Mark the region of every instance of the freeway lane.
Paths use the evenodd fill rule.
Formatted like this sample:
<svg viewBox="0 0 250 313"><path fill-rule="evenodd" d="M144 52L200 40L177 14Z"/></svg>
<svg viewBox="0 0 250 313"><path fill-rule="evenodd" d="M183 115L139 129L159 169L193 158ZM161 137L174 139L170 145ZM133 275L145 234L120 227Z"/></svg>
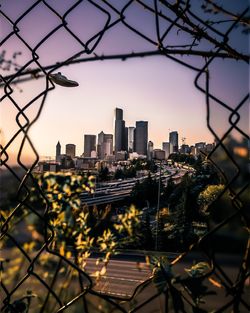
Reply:
<svg viewBox="0 0 250 313"><path fill-rule="evenodd" d="M104 183L98 188L95 191L91 196L88 192L81 193L80 197L82 204L91 205L95 205L106 204L122 200L129 196L136 182L141 181L145 179L145 177L141 178L128 179L126 180L116 182ZM163 173L161 177L164 184L167 184L168 179L171 177L175 180L180 180L183 175L187 172L179 172L175 170L171 169L171 174L167 173ZM159 173L155 173L157 174L152 175L152 178L159 179Z"/></svg>
<svg viewBox="0 0 250 313"><path fill-rule="evenodd" d="M136 287L151 277L152 273L151 269L146 263L130 261L118 260L110 260L110 261L107 267L107 271L99 280L95 285L94 289L98 292L104 294L121 297L125 299L131 297ZM101 269L103 263L96 266L96 259L91 258L87 260L87 265L85 269L88 274L93 278L95 278L94 272Z"/></svg>
<svg viewBox="0 0 250 313"><path fill-rule="evenodd" d="M108 295L112 297L118 297L122 298L126 301L132 296L136 287L151 277L152 273L151 268L144 262L129 261L120 259L118 260L110 260L105 274L97 283L94 279L94 274L97 269L101 270L101 265L97 266L95 265L96 259L92 258L87 261L86 271L93 277L94 286L94 290L101 294ZM202 308L209 312L219 308L234 299L232 295L227 295L224 289L216 287L206 280L206 284L210 290L216 292L216 294L205 297L206 302ZM226 255L217 255L217 262L232 282L236 282L238 274L238 267L241 261L240 256ZM185 272L185 268L189 268L193 265L194 261L204 261L203 257L195 253L190 253L187 259L182 260L173 266L175 274L187 275ZM157 289L152 281L136 298L136 302L139 304L145 301L153 295L157 294ZM151 302L139 312L148 312L160 313L165 300L163 295L157 298L159 299L151 304ZM246 306L242 305L240 312L245 313L249 312ZM244 296L245 303L249 303L249 301L246 288ZM172 258L171 253L170 255L170 261ZM179 288L181 286L175 286Z"/></svg>

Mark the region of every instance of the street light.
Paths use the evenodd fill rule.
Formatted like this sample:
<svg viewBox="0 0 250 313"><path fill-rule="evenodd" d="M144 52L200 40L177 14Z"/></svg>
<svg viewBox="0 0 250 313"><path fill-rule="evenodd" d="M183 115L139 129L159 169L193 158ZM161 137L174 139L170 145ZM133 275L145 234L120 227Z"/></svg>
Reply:
<svg viewBox="0 0 250 313"><path fill-rule="evenodd" d="M80 85L75 81L71 80L70 80L65 76L60 73L62 72L59 72L55 74L50 74L49 76L50 78L54 83L64 87L76 87Z"/></svg>

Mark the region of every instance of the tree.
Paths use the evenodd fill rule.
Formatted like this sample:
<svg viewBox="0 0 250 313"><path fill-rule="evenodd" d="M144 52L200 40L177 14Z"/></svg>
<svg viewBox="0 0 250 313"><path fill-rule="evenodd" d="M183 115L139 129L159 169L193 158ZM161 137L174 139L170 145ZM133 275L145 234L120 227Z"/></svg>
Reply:
<svg viewBox="0 0 250 313"><path fill-rule="evenodd" d="M158 191L159 185L157 181L151 177L150 173L149 173L147 178L142 182L136 182L131 192L131 201L135 204L140 207L142 207L146 205L148 200L150 205L156 204L158 199ZM163 188L162 184L160 188Z"/></svg>
<svg viewBox="0 0 250 313"><path fill-rule="evenodd" d="M122 169L118 169L115 171L114 178L117 179L123 179L124 177L124 173Z"/></svg>
<svg viewBox="0 0 250 313"><path fill-rule="evenodd" d="M109 178L109 171L107 167L103 167L101 164L101 167L99 171L98 172L98 177L100 181L107 181Z"/></svg>

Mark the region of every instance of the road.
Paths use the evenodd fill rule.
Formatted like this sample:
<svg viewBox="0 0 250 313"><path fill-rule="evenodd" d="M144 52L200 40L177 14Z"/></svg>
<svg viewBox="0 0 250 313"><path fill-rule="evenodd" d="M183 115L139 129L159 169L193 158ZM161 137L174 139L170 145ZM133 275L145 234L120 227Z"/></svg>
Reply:
<svg viewBox="0 0 250 313"><path fill-rule="evenodd" d="M88 192L81 193L80 197L82 204L93 205L107 204L110 203L122 200L130 196L132 189L136 183L145 180L147 176L144 177L127 179L121 181L111 182L107 182L100 184L93 194L89 194ZM162 181L165 185L171 176L175 180L173 181L179 182L181 178L186 172L186 170L179 170L168 168L160 174ZM158 172L151 175L152 178L159 179L160 173Z"/></svg>
<svg viewBox="0 0 250 313"><path fill-rule="evenodd" d="M101 265L96 266L96 259L90 258L85 269L93 279L94 283L94 288L98 293L108 295L115 298L116 297L122 298L126 303L133 294L136 288L151 277L152 273L152 269L143 261L121 260L123 259L114 260L110 260L105 275L101 277L99 281L96 283L93 273L97 270L101 270ZM205 297L206 302L203 308L207 311L211 311L219 308L234 298L226 294L224 288L220 288L213 286L208 280L206 284L210 290L214 291L218 294ZM220 255L218 258L218 262L223 270L232 281L237 280L238 266L240 263L240 258L229 255ZM197 255L189 256L189 258L179 262L172 267L175 274L186 275L185 268L190 268L194 261L198 262ZM136 303L140 304L157 293L157 288L152 281L136 298ZM163 308L165 304L165 298L163 294L158 299L158 300L148 304L146 307L138 312L164 312ZM240 312L247 313L248 311L243 305ZM174 255L169 254L169 260L173 259ZM245 300L249 305L249 301L245 294Z"/></svg>

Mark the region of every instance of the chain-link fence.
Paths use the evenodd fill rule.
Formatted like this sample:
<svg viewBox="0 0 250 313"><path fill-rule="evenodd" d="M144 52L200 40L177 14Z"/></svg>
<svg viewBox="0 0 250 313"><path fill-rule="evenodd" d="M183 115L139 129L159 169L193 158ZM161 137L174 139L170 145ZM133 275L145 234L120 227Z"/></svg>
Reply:
<svg viewBox="0 0 250 313"><path fill-rule="evenodd" d="M155 308L154 300L164 295L164 311L187 312L205 312L189 298L201 287L194 276L187 282L179 282L179 287L163 265L161 269L166 275L164 288L158 288L156 294L146 293L146 287L155 280L155 275L145 281L127 298L100 293L94 287L91 277L73 262L50 247L54 237L53 229L48 222L48 212L51 205L33 177L33 171L39 160L39 156L29 135L30 129L39 119L48 95L56 86L52 74L63 67L83 63L117 59L122 61L134 58L160 56L181 64L195 73L194 86L205 95L207 127L216 140L216 145L206 157L218 170L226 182L224 191L219 195L230 194L229 213L227 217L220 221L186 251L173 258L169 266L173 269L194 251L200 251L203 260L207 260L210 267L202 278L212 280L219 290L217 300L209 306L216 312L248 312L247 291L249 280L249 203L246 199L249 192L249 175L247 166L249 137L247 128L242 121L248 113L246 108L249 95L246 89L242 88L241 101L233 105L227 103L225 95L227 91L222 88L213 92L214 85L212 72L216 66L218 72L221 60L228 60L233 75L235 65L247 67L249 58L247 48L240 47L239 40L247 45L247 36L249 29L249 12L245 2L241 3L242 10L229 9L212 0L196 1L133 1L82 1L47 1L43 0L15 2L2 0L0 9L2 26L0 64L1 106L7 103L17 128L9 140L1 145L1 165L6 170L2 172L1 184L5 185L5 176L7 172L16 182L11 183L16 187L15 206L7 215L1 215L1 237L2 241L1 276L8 271L8 259L14 258L10 249L16 248L19 261L15 281L7 283L1 277L2 312L9 312L41 312L137 312L153 312ZM246 234L245 247L240 256L236 275L232 278L229 270L224 268L213 246L214 235L235 220L239 220L238 227ZM39 226L44 230L42 242L38 251L32 252L18 240L15 230L24 227L22 223L29 215L22 216L24 208L39 220ZM108 49L101 55L98 49L107 33L122 27L144 44L134 47L135 41L131 40L126 52L118 53ZM72 17L83 9L86 4L97 16L93 24L93 33L84 39L71 26ZM134 10L147 13L154 22L150 35L143 31L143 20L141 28L130 21L130 16ZM55 52L53 42L63 29L65 36L64 46L75 42L77 48L73 54L67 56L59 49ZM23 106L19 99L17 93L29 90L32 82L36 81L43 82L43 88ZM227 119L228 127L222 135L213 124L211 113L222 110ZM46 208L41 212L30 201L31 189L35 189L46 201ZM32 165L27 166L23 160L24 146L28 145L34 156ZM52 53L55 61L51 64L45 64L41 58L40 52L44 47L48 55ZM235 132L243 144L236 149L227 143ZM11 167L10 162L12 148L18 142L18 151L15 156L18 167ZM71 297L62 300L62 288L56 288L57 283L72 290ZM37 112L30 118L29 109L39 102ZM23 27L28 27L30 31L37 30L35 37L31 38L29 32L23 32ZM22 55L15 49L15 39L22 45ZM138 300L136 295L139 288L147 295ZM38 297L39 307L32 306L34 294ZM44 275L52 265L52 275L49 280ZM28 287L32 291L21 298L20 293ZM69 275L74 276L76 280L69 284ZM174 44L168 44L174 40L168 40L175 33ZM39 24L39 13L43 19L43 25ZM115 47L118 43L114 40L110 45ZM222 74L221 80L227 79ZM47 31L47 22L50 26Z"/></svg>

